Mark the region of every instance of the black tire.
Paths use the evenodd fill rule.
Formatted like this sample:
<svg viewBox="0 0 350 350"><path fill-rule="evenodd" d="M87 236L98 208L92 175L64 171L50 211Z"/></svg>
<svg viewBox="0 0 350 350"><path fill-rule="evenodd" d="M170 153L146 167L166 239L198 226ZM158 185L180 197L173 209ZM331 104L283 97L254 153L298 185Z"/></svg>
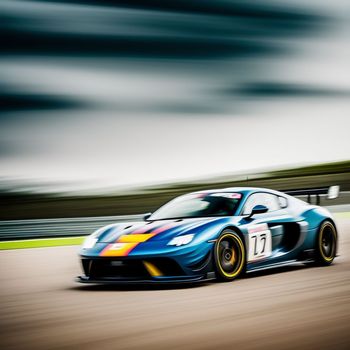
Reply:
<svg viewBox="0 0 350 350"><path fill-rule="evenodd" d="M218 279L222 281L231 281L235 279L245 271L246 261L246 254L245 247L243 241L239 235L235 232L227 229L223 231L217 240L214 249L214 253L215 265Z"/></svg>
<svg viewBox="0 0 350 350"><path fill-rule="evenodd" d="M337 232L335 227L333 223L327 220L322 223L319 229L317 236L315 247L316 257L315 261L317 265L326 266L331 265L336 255L337 247Z"/></svg>

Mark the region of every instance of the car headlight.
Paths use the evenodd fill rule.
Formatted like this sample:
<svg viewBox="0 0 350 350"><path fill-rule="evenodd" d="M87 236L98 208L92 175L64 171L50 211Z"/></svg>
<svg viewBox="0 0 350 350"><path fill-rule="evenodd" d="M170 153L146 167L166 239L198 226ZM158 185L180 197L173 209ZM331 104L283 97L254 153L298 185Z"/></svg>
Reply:
<svg viewBox="0 0 350 350"><path fill-rule="evenodd" d="M179 246L188 244L193 240L194 234L188 234L186 235L178 236L173 238L168 244L169 245Z"/></svg>
<svg viewBox="0 0 350 350"><path fill-rule="evenodd" d="M93 248L96 243L98 240L97 236L91 235L87 237L83 243L82 248L85 249L89 249Z"/></svg>

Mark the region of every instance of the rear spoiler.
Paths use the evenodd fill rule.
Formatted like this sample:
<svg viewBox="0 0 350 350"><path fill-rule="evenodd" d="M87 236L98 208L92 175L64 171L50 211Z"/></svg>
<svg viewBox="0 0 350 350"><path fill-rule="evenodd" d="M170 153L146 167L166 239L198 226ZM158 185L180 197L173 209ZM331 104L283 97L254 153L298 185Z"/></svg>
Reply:
<svg viewBox="0 0 350 350"><path fill-rule="evenodd" d="M311 203L311 196L316 196L316 204L319 205L320 203L320 195L327 195L327 199L335 199L339 196L340 186L338 185L332 185L334 186L317 188L301 189L285 190L281 192L283 192L289 195L294 196L307 196L307 199L308 203Z"/></svg>

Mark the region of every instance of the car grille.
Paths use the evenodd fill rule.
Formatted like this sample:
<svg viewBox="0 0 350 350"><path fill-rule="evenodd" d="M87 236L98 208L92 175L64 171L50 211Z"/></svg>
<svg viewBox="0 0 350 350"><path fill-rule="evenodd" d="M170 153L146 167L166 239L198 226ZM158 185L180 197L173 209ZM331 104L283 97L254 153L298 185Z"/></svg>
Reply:
<svg viewBox="0 0 350 350"><path fill-rule="evenodd" d="M125 279L132 280L146 280L152 277L144 265L143 260L137 259L130 259L126 260L120 259L101 258L99 259L82 259L82 265L85 275L92 279L103 280L114 279L121 280ZM155 259L147 259L147 262L151 262L153 264L161 271L163 276L167 277L184 275L184 273L180 266L173 260L168 258L157 258Z"/></svg>

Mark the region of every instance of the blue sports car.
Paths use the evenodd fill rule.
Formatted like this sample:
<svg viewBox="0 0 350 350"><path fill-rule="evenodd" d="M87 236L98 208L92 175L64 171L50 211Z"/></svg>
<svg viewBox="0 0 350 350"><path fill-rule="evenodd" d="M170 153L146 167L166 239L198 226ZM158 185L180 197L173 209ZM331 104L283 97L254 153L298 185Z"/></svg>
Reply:
<svg viewBox="0 0 350 350"><path fill-rule="evenodd" d="M78 277L78 281L92 283L132 283L191 282L215 279L226 281L234 280L243 273L282 265L298 261L303 262L312 261L319 265L328 265L332 263L337 251L337 230L332 216L325 208L307 203L285 193L261 188L249 188L238 187L195 192L178 197L163 206L153 213L145 216L144 221L112 224L101 228L87 238L82 247L80 253L84 275ZM322 191L297 191L293 194L319 195Z"/></svg>

